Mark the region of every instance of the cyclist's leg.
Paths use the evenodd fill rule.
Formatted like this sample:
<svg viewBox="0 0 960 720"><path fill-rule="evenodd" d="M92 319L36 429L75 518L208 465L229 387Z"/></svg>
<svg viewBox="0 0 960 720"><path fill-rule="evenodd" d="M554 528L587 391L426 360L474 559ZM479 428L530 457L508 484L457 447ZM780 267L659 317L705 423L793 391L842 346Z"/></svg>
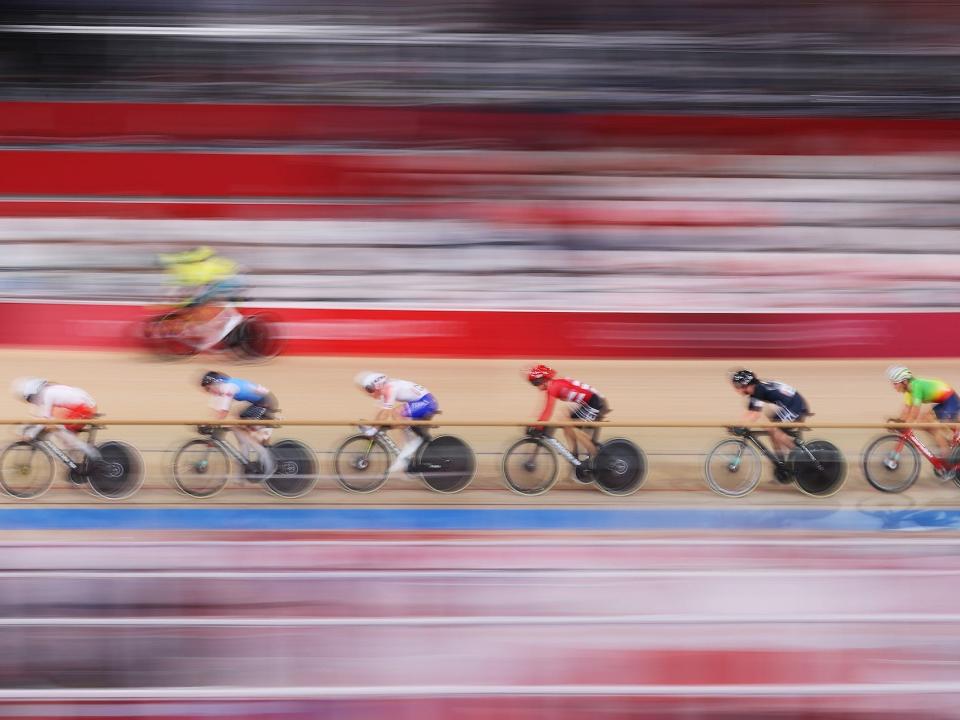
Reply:
<svg viewBox="0 0 960 720"><path fill-rule="evenodd" d="M955 422L960 415L960 398L954 393L945 400L932 408L932 415L938 422ZM941 427L930 431L936 441L942 457L947 457L950 452L950 446L952 439L952 430L948 427Z"/></svg>
<svg viewBox="0 0 960 720"><path fill-rule="evenodd" d="M566 434L571 447L571 452L577 454L576 450L579 445L591 458L596 454L595 431L577 427L568 427L563 429L570 432ZM608 412L605 400L598 395L594 395L588 402L578 405L571 413L571 419L578 419L590 422L595 422Z"/></svg>
<svg viewBox="0 0 960 720"><path fill-rule="evenodd" d="M404 429L405 442L398 456L390 468L390 472L395 472L406 468L413 456L423 443L429 440L429 434L423 426L409 426ZM406 403L401 411L401 416L411 420L429 420L438 412L439 408L437 400L433 395L429 393L422 398Z"/></svg>
<svg viewBox="0 0 960 720"><path fill-rule="evenodd" d="M86 423L72 423L64 425L51 427L51 434L61 441L66 448L83 452L85 456L92 460L100 459L99 452L93 447L79 438L78 433L86 428ZM53 413L54 418L66 420L91 420L95 415L97 408L80 405L56 408Z"/></svg>
<svg viewBox="0 0 960 720"><path fill-rule="evenodd" d="M272 432L270 428L258 426L239 426L233 429L240 432L235 433L241 443L247 448L251 448L256 452L265 475L272 475L276 468L276 461L273 454L265 444ZM272 419L274 414L269 406L258 404L251 404L239 414L240 419L267 420Z"/></svg>

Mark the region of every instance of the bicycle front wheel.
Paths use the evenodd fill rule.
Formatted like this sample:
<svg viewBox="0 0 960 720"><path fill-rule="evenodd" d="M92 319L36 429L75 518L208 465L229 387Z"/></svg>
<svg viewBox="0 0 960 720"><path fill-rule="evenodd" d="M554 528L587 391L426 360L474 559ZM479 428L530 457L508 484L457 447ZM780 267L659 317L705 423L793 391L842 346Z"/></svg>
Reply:
<svg viewBox="0 0 960 720"><path fill-rule="evenodd" d="M175 454L173 466L173 473L175 484L180 492L195 498L211 498L223 490L230 478L230 461L226 453L209 439L196 439L188 442Z"/></svg>
<svg viewBox="0 0 960 720"><path fill-rule="evenodd" d="M354 435L344 441L336 451L334 460L338 483L346 490L357 493L368 493L376 491L386 482L390 465L390 453L379 440L362 435Z"/></svg>
<svg viewBox="0 0 960 720"><path fill-rule="evenodd" d="M882 435L871 442L863 453L862 468L868 483L879 491L889 493L900 493L911 487L917 479L922 468L920 454L909 444L896 435Z"/></svg>
<svg viewBox="0 0 960 720"><path fill-rule="evenodd" d="M758 452L744 441L735 439L727 439L718 443L707 455L704 468L707 484L715 493L727 497L744 497L758 486L762 472L762 460Z"/></svg>
<svg viewBox="0 0 960 720"><path fill-rule="evenodd" d="M54 465L50 456L31 442L19 441L6 448L0 456L0 487L10 496L19 499L32 499L43 495L51 486L54 476Z"/></svg>
<svg viewBox="0 0 960 720"><path fill-rule="evenodd" d="M271 446L278 466L272 476L265 480L264 484L270 492L280 497L289 498L296 498L305 495L311 491L317 482L317 470L315 458L311 450L303 443L293 440L282 440Z"/></svg>
<svg viewBox="0 0 960 720"><path fill-rule="evenodd" d="M476 466L475 456L470 447L461 439L453 436L438 436L425 445L419 455L417 461L423 481L431 489L437 492L450 494L458 492L467 487L474 477Z"/></svg>
<svg viewBox="0 0 960 720"><path fill-rule="evenodd" d="M502 473L508 488L519 494L529 496L541 495L549 491L557 481L559 474L559 463L556 453L537 438L525 437L514 443L505 453L502 462Z"/></svg>

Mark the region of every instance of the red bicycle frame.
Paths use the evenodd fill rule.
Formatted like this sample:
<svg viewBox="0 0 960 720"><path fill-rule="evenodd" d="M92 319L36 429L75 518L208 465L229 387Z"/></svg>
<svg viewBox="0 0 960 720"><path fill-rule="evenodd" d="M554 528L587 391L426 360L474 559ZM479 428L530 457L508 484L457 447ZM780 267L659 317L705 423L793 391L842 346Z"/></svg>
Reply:
<svg viewBox="0 0 960 720"><path fill-rule="evenodd" d="M947 459L940 458L923 443L912 428L898 429L894 431L900 439L896 449L898 456L902 451L904 445L908 443L912 446L933 465L936 470L940 472L945 472L953 468L948 463ZM960 425L954 428L951 443L951 448L960 444Z"/></svg>

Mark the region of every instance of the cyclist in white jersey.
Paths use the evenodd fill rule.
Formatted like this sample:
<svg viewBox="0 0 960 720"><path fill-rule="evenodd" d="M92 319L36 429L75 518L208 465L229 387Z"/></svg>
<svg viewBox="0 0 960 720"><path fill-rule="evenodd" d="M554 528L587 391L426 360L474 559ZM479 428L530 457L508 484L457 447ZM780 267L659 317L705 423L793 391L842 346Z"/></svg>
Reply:
<svg viewBox="0 0 960 720"><path fill-rule="evenodd" d="M356 376L355 381L358 386L371 396L380 401L380 408L374 419L374 423L386 420L406 419L417 420L429 420L437 413L439 408L437 400L424 386L408 381L389 377L382 373L364 372ZM427 436L425 428L417 426L407 426L403 431L407 440L396 459L389 469L391 473L407 468L409 461ZM377 432L377 427L363 428L364 432L371 436Z"/></svg>
<svg viewBox="0 0 960 720"><path fill-rule="evenodd" d="M97 406L93 398L82 389L53 382L38 378L24 378L14 381L12 388L14 396L23 400L33 406L33 415L38 418L83 421L93 419L96 415ZM47 429L70 449L82 451L90 460L100 460L100 455L96 449L79 438L77 434L86 427L87 423L81 422L54 426L34 425L25 427L22 432L24 439L33 440L42 432Z"/></svg>

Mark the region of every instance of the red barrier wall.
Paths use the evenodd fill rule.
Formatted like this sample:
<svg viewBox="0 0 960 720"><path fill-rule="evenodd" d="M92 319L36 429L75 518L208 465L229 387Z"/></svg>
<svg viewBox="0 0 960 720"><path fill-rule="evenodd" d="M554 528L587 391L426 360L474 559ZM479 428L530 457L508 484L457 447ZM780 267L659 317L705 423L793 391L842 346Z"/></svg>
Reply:
<svg viewBox="0 0 960 720"><path fill-rule="evenodd" d="M461 143L470 145L538 149L592 147L645 147L710 148L740 152L783 154L833 154L948 151L960 149L959 121L892 118L795 118L719 116L680 116L627 113L549 113L369 106L129 103L8 102L0 104L0 138L7 142L110 140L126 142L176 141L198 142L224 140L340 142L365 141L400 145Z"/></svg>
<svg viewBox="0 0 960 720"><path fill-rule="evenodd" d="M580 358L884 358L906 353L913 357L960 357L960 336L951 331L960 315L946 312L798 313L743 314L737 313L648 313L367 310L304 308L270 309L280 324L287 354L453 357ZM144 309L130 305L0 303L0 346L121 349L137 347L137 322L147 315Z"/></svg>

